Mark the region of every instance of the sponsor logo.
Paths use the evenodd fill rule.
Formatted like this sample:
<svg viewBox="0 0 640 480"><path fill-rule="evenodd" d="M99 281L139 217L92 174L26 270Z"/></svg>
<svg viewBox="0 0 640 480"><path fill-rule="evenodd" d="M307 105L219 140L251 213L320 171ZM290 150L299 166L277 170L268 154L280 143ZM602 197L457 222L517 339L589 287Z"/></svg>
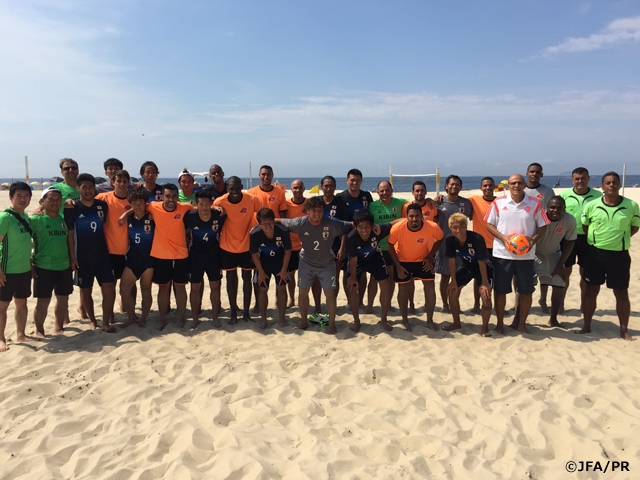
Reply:
<svg viewBox="0 0 640 480"><path fill-rule="evenodd" d="M183 216L179 213L177 214L172 218L177 219L181 219L182 217Z"/></svg>
<svg viewBox="0 0 640 480"><path fill-rule="evenodd" d="M421 237L417 239L417 243L420 243L421 244L425 242L425 239L422 237Z"/></svg>
<svg viewBox="0 0 640 480"><path fill-rule="evenodd" d="M558 226L555 231L558 233L562 233L564 230L562 226Z"/></svg>
<svg viewBox="0 0 640 480"><path fill-rule="evenodd" d="M525 212L529 213L531 212L531 208L530 206L526 206L524 210L525 210Z"/></svg>
<svg viewBox="0 0 640 480"><path fill-rule="evenodd" d="M508 210L507 206L505 206L501 209L504 211Z"/></svg>
<svg viewBox="0 0 640 480"><path fill-rule="evenodd" d="M268 201L272 203L275 203L276 202L276 198L273 196L272 196L268 198Z"/></svg>
<svg viewBox="0 0 640 480"><path fill-rule="evenodd" d="M248 212L248 209L245 207L241 209L240 212L240 213L245 214Z"/></svg>

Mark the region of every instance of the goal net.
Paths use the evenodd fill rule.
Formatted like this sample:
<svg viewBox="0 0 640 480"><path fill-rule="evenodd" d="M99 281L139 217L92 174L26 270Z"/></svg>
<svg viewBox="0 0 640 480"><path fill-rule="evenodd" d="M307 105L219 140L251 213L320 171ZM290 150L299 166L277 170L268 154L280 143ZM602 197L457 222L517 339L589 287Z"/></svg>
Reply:
<svg viewBox="0 0 640 480"><path fill-rule="evenodd" d="M395 191L400 192L411 192L414 182L421 181L425 183L429 197L436 196L440 194L440 179L439 168L436 173L414 174L398 174L390 172L390 181Z"/></svg>

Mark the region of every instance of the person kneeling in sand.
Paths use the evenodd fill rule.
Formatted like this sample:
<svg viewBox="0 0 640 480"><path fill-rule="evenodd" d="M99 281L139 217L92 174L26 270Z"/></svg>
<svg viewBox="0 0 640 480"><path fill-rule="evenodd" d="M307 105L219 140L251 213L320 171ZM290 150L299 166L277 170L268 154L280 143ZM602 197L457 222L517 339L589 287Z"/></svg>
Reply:
<svg viewBox="0 0 640 480"><path fill-rule="evenodd" d="M253 282L259 287L258 300L260 316L259 328L263 329L267 326L266 314L268 303L268 291L271 275L276 276L277 304L279 314L278 322L280 326L288 326L285 318L287 294L287 284L290 280L287 270L291 253L291 242L290 233L280 225L275 225L275 214L271 209L264 207L258 211L256 218L259 224L250 233L250 251L255 267Z"/></svg>
<svg viewBox="0 0 640 480"><path fill-rule="evenodd" d="M354 230L347 235L346 242L346 253L349 264L347 274L348 300L354 319L354 325L349 328L356 333L360 328L358 287L360 278L364 271L371 274L373 280L379 285L381 292L381 319L380 323L385 331L391 331L392 327L387 320L387 315L389 310L392 293L392 283L387 268L382 251L379 245L381 241L387 237L391 230L391 223L379 225L379 233L373 232L374 222L374 215L367 211L358 211L353 218Z"/></svg>
<svg viewBox="0 0 640 480"><path fill-rule="evenodd" d="M467 230L468 222L467 216L461 213L454 213L449 218L447 223L453 235L445 239L446 248L445 253L449 266L450 271L456 273L451 276L451 280L447 290L453 323L447 326L442 326L442 330L451 331L461 328L460 317L460 306L459 299L462 288L474 279L479 285L479 291L482 304L482 325L480 334L484 337L489 337L488 326L492 308L491 293L493 278L493 267L487 251L485 241L482 235ZM456 271L456 258L461 258L461 265Z"/></svg>
<svg viewBox="0 0 640 480"><path fill-rule="evenodd" d="M73 275L71 270L67 239L68 231L63 216L59 214L62 203L62 193L58 188L49 187L43 191L41 202L43 206L42 215L31 215L30 220L30 225L33 231L34 245L34 251L32 257L32 272L34 279L34 297L38 299L34 312L34 320L36 327L36 337L45 338L44 325L52 295L55 291L56 300L55 313L55 334L62 334L65 320L68 316L68 299L73 290Z"/></svg>

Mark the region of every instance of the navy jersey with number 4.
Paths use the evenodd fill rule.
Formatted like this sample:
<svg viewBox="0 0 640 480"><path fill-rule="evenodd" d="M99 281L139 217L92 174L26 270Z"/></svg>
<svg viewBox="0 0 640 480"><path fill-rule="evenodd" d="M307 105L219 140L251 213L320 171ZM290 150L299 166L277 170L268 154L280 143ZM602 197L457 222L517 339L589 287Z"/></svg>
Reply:
<svg viewBox="0 0 640 480"><path fill-rule="evenodd" d="M358 264L364 264L378 260L385 260L378 245L379 241L385 238L389 235L391 228L391 224L384 224L380 226L380 233L378 236L372 231L368 239L363 240L355 229L347 235L346 244L346 252L347 258L358 257Z"/></svg>
<svg viewBox="0 0 640 480"><path fill-rule="evenodd" d="M286 229L279 225L275 225L273 238L268 238L259 225L252 229L250 236L250 248L249 250L251 254L258 254L262 264L267 263L276 268L280 268L284 259L285 251L290 251L292 247L289 233Z"/></svg>
<svg viewBox="0 0 640 480"><path fill-rule="evenodd" d="M126 256L128 257L142 258L147 259L150 255L155 229L155 223L151 218L150 214L146 213L142 218L136 219L133 214L129 216L128 223L129 247Z"/></svg>
<svg viewBox="0 0 640 480"><path fill-rule="evenodd" d="M196 210L192 210L184 216L184 226L189 229L191 236L190 254L207 254L219 248L219 240L220 232L226 217L220 215L220 212L216 210L211 210L211 218L207 221L202 220Z"/></svg>
<svg viewBox="0 0 640 480"><path fill-rule="evenodd" d="M69 231L73 231L75 237L76 259L90 259L94 260L108 254L104 231L104 226L108 212L108 207L106 202L99 200L95 200L91 206L85 206L80 200L76 200L73 208L64 208L64 217Z"/></svg>
<svg viewBox="0 0 640 480"><path fill-rule="evenodd" d="M487 253L486 244L483 237L478 233L471 231L467 231L467 238L463 245L453 236L448 237L445 239L446 249L446 257L451 258L460 257L464 265L469 268L477 267L478 261L488 261L488 257Z"/></svg>

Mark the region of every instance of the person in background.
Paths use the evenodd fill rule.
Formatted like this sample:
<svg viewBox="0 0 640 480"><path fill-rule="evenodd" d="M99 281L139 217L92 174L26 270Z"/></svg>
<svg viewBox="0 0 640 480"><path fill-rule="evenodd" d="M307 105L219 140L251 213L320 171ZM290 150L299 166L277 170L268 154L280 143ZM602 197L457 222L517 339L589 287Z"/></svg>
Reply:
<svg viewBox="0 0 640 480"><path fill-rule="evenodd" d="M212 196L212 201L226 194L227 193L226 184L224 178L224 172L220 166L216 164L212 164L209 169L209 176L212 183L210 191Z"/></svg>
<svg viewBox="0 0 640 480"><path fill-rule="evenodd" d="M538 163L531 163L527 168L526 176L527 180L524 193L535 198L542 203L544 209L546 209L549 199L555 195L554 191L551 187L541 184L540 181L543 177L543 167Z"/></svg>
<svg viewBox="0 0 640 480"><path fill-rule="evenodd" d="M147 193L148 195L149 202L163 202L163 191L162 187L156 183L159 174L159 170L156 164L150 160L142 164L140 168L140 175L143 182L141 186Z"/></svg>
<svg viewBox="0 0 640 480"><path fill-rule="evenodd" d="M290 234L292 246L287 272L291 280L287 283L288 293L288 300L287 309L296 305L295 296L296 270L298 270L299 262L299 256L302 246L300 239L296 234ZM287 200L287 212L288 218L295 218L307 215L304 206L307 199L304 196L305 186L301 179L296 179L291 184L292 197Z"/></svg>
<svg viewBox="0 0 640 480"><path fill-rule="evenodd" d="M124 169L123 163L116 158L109 158L103 163L104 167L105 173L107 180L103 182L96 185L96 190L97 194L111 192L115 189L112 180L113 174ZM136 187L130 182L129 184L128 191L132 190Z"/></svg>

